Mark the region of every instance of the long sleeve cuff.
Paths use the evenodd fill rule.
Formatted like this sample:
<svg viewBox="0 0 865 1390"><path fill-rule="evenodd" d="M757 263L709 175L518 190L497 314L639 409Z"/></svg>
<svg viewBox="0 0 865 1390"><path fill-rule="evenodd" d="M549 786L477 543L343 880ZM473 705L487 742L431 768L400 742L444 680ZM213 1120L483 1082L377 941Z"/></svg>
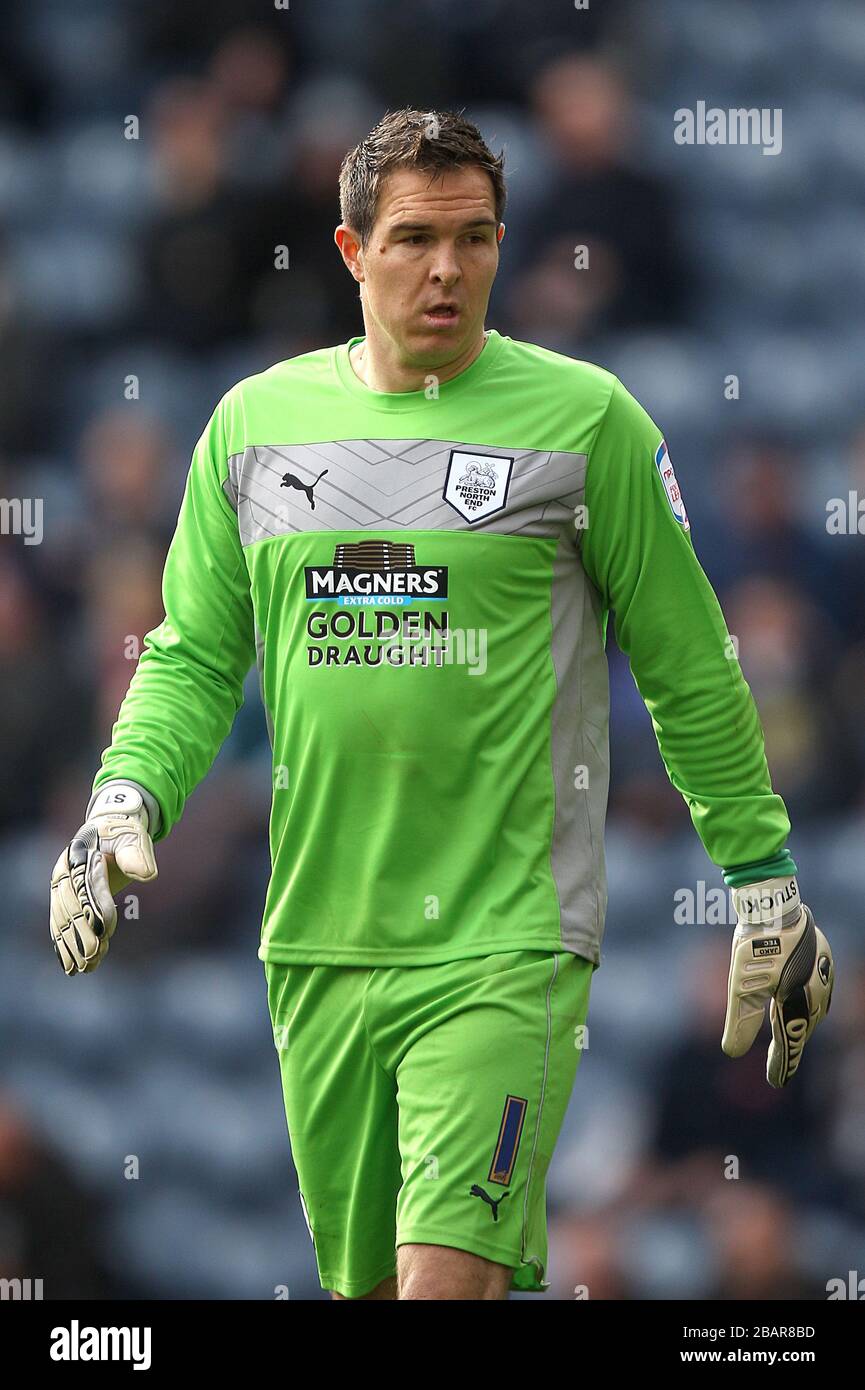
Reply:
<svg viewBox="0 0 865 1390"><path fill-rule="evenodd" d="M733 866L722 870L724 881L728 887L735 888L771 878L794 876L798 873L798 868L786 846L774 856L763 860Z"/></svg>

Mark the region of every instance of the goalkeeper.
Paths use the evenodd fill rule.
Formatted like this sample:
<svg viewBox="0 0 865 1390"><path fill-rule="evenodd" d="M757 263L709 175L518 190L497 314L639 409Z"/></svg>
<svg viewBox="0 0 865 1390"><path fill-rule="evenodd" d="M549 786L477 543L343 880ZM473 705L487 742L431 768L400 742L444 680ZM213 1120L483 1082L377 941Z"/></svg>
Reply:
<svg viewBox="0 0 865 1390"><path fill-rule="evenodd" d="M610 372L483 327L505 227L503 163L461 115L406 110L389 113L342 163L337 248L359 288L365 335L283 361L229 389L195 447L163 581L165 620L149 634L98 770L83 823L54 866L50 931L66 974L91 972L104 958L116 923L113 893L156 876L154 846L172 830L231 728L249 668L256 662L275 768L269 831L272 864L260 944L292 1150L321 1284L338 1298L495 1298L548 1288L545 1179L575 1078L607 908L604 833L609 777L608 616L651 716L662 759L711 860L722 869L737 911L722 1048L735 1058L752 1046L769 1005L768 1083L787 1085L832 995L830 947L800 899L786 809L770 783L760 722L713 591L696 557L684 504L661 430Z"/></svg>

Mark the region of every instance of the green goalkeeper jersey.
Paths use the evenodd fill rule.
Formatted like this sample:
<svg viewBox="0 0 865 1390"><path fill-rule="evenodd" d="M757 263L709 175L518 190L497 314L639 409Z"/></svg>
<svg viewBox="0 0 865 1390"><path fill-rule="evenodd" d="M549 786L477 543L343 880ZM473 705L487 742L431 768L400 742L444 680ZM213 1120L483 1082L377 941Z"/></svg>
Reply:
<svg viewBox="0 0 865 1390"><path fill-rule="evenodd" d="M708 855L732 883L796 871L785 844L791 826L782 799L772 791L759 719L718 603L693 549L687 515L661 432L615 376L600 368L489 330L482 351L459 376L406 393L373 392L357 378L348 356L357 339L281 362L238 383L221 399L196 446L163 578L165 620L149 634L92 787L117 778L136 781L156 799L161 815L155 840L169 834L193 789L208 771L242 703L245 676L256 661L272 753L271 862L259 956L281 962L411 966L525 948L572 951L598 964L607 900L603 837L609 782L607 620L613 610L617 637L647 707L670 780L683 797Z"/></svg>

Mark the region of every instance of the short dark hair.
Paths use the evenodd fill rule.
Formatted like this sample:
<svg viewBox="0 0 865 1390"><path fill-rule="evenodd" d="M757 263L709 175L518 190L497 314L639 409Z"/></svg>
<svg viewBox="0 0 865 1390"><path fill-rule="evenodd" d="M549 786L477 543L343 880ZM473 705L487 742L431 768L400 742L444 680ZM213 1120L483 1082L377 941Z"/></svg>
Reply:
<svg viewBox="0 0 865 1390"><path fill-rule="evenodd" d="M366 247L375 223L379 193L384 177L396 168L415 168L431 171L431 181L444 170L473 165L485 170L493 183L496 223L502 222L506 200L504 173L504 151L494 156L475 125L458 113L450 111L423 111L412 108L404 108L386 114L374 128L342 161L339 179L341 219L358 234L361 246Z"/></svg>

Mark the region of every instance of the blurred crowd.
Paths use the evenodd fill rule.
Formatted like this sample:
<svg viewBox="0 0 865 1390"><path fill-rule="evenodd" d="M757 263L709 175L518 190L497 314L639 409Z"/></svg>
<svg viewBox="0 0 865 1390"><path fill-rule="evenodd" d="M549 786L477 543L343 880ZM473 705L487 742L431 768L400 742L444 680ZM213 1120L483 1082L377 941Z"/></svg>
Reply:
<svg viewBox="0 0 865 1390"><path fill-rule="evenodd" d="M865 14L855 0L724 5L698 0L538 9L513 0L329 0L270 10L256 1L8 0L0 56L0 497L42 499L44 539L0 539L0 867L5 885L0 960L0 1278L44 1278L45 1296L267 1297L287 1282L293 1298L319 1296L285 1131L256 938L268 869L269 746L253 672L236 726L172 836L160 845L158 882L124 900L109 963L87 980L65 981L48 944L47 885L52 861L77 825L145 633L161 620L160 578L192 446L224 390L271 363L363 332L356 287L333 244L340 160L388 108L463 108L507 161L507 229L487 326L613 369L664 429L690 514L695 548L717 592L763 721L772 780L789 808L802 892L831 938L839 965L838 1001L793 1085L778 1094L764 1082L766 1032L745 1060L721 1056L729 927L675 925L672 893L699 880L720 884L661 765L646 709L611 635L612 763L608 857L610 897L604 966L594 980L589 1038L550 1181L552 1294L557 1297L825 1298L826 1280L865 1266L865 958L861 938L865 804L865 534L827 529L829 501L865 492L865 147L860 136ZM674 110L708 97L720 105L783 108L784 150L680 147L672 139ZM288 247L289 269L275 268L276 247Z"/></svg>

